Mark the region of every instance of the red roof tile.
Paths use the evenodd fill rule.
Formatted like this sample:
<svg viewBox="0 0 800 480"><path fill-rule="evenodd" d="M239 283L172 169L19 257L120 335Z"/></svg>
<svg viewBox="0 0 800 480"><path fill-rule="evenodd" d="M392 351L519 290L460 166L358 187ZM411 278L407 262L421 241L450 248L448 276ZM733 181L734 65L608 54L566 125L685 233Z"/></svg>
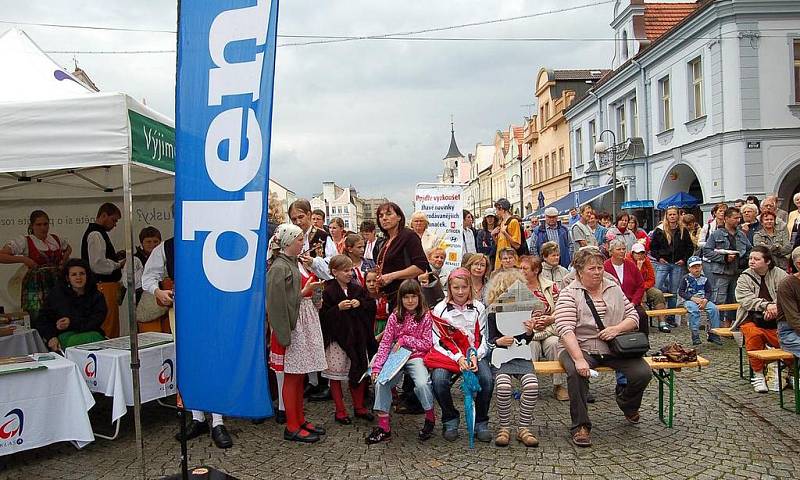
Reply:
<svg viewBox="0 0 800 480"><path fill-rule="evenodd" d="M514 136L517 140L520 140L524 138L524 127L512 126L513 130Z"/></svg>
<svg viewBox="0 0 800 480"><path fill-rule="evenodd" d="M646 3L644 19L645 21L645 34L648 40L653 41L661 36L697 9L698 3Z"/></svg>

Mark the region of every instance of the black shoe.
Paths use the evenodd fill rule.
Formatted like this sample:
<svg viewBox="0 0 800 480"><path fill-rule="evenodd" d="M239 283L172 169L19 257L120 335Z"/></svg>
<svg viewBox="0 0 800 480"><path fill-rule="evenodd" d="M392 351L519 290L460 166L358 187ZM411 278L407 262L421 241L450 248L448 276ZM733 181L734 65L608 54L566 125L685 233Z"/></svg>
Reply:
<svg viewBox="0 0 800 480"><path fill-rule="evenodd" d="M335 422L344 425L351 425L352 423L352 419L348 416L341 417L335 416Z"/></svg>
<svg viewBox="0 0 800 480"><path fill-rule="evenodd" d="M276 423L281 424L285 424L287 419L286 420L286 415L285 411L279 410L276 411L275 419Z"/></svg>
<svg viewBox="0 0 800 480"><path fill-rule="evenodd" d="M425 413L424 409L420 406L411 406L401 403L395 406L395 413L400 414L421 414Z"/></svg>
<svg viewBox="0 0 800 480"><path fill-rule="evenodd" d="M260 425L265 423L266 419L267 418L255 418L257 419L252 419L251 422L254 425Z"/></svg>
<svg viewBox="0 0 800 480"><path fill-rule="evenodd" d="M671 333L671 328L668 324L664 323L660 323L658 327L658 330L663 333Z"/></svg>
<svg viewBox="0 0 800 480"><path fill-rule="evenodd" d="M318 393L321 391L321 387L318 385L307 384L304 390L304 398L308 398L310 395Z"/></svg>
<svg viewBox="0 0 800 480"><path fill-rule="evenodd" d="M187 441L205 434L209 432L209 427L207 421L198 421L193 419L186 429L186 437ZM176 440L181 441L180 431L175 436Z"/></svg>
<svg viewBox="0 0 800 480"><path fill-rule="evenodd" d="M313 402L330 400L332 398L331 396L330 389L326 387L322 389L315 393L311 393L308 397L309 401L315 401Z"/></svg>
<svg viewBox="0 0 800 480"><path fill-rule="evenodd" d="M359 413L360 412L355 412L355 417L358 418L365 420L369 422L373 422L375 420L375 416L370 412L367 409L366 411Z"/></svg>
<svg viewBox="0 0 800 480"><path fill-rule="evenodd" d="M419 441L424 441L430 439L433 435L435 424L431 421L426 419L423 428L419 431L418 435Z"/></svg>
<svg viewBox="0 0 800 480"><path fill-rule="evenodd" d="M591 392L589 392L586 399L587 403L595 403L596 400L594 396Z"/></svg>
<svg viewBox="0 0 800 480"><path fill-rule="evenodd" d="M324 427L318 426L312 426L312 424L308 422L303 423L300 428L308 432L316 434L321 436L326 434L326 430Z"/></svg>
<svg viewBox="0 0 800 480"><path fill-rule="evenodd" d="M224 425L219 425L212 428L211 437L215 444L219 448L226 449L233 446L233 442Z"/></svg>
<svg viewBox="0 0 800 480"><path fill-rule="evenodd" d="M391 437L391 431L385 431L379 427L374 427L371 433L365 438L365 443L369 445L378 443L389 440Z"/></svg>
<svg viewBox="0 0 800 480"><path fill-rule="evenodd" d="M666 322L671 328L678 328L678 325L675 319L674 318L672 319L667 319Z"/></svg>
<svg viewBox="0 0 800 480"><path fill-rule="evenodd" d="M314 433L305 431L301 428L295 432L291 432L287 429L284 430L283 438L286 440L304 443L314 443L320 441L320 436ZM306 433L306 435L301 435L302 433Z"/></svg>

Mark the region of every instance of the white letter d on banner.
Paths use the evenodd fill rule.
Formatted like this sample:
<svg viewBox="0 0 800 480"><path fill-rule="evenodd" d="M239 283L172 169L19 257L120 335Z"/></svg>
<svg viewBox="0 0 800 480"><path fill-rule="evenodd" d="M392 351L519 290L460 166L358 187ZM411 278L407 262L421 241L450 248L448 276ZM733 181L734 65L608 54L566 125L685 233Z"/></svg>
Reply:
<svg viewBox="0 0 800 480"><path fill-rule="evenodd" d="M194 241L196 232L210 231L203 244L203 270L210 283L219 290L229 292L241 292L251 288L255 267L255 263L258 240L258 231L262 218L262 192L245 192L243 201L183 201L182 241ZM236 260L228 260L221 258L217 252L217 241L221 234L229 232L236 233L247 242L247 250L244 256Z"/></svg>

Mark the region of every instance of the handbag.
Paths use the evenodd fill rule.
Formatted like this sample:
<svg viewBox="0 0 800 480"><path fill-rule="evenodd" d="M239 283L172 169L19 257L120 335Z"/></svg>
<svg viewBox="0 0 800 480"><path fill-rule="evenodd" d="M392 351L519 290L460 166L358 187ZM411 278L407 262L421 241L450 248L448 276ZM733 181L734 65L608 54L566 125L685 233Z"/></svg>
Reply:
<svg viewBox="0 0 800 480"><path fill-rule="evenodd" d="M145 291L136 307L135 315L137 322L142 323L150 322L166 315L169 309L168 307L165 307L158 304L154 295L146 291Z"/></svg>
<svg viewBox="0 0 800 480"><path fill-rule="evenodd" d="M649 351L650 347L647 335L641 332L626 332L618 335L613 339L607 342L609 348L614 355L623 358L641 358ZM598 331L602 331L605 327L589 294L585 289L584 294L586 302L592 313L598 328Z"/></svg>

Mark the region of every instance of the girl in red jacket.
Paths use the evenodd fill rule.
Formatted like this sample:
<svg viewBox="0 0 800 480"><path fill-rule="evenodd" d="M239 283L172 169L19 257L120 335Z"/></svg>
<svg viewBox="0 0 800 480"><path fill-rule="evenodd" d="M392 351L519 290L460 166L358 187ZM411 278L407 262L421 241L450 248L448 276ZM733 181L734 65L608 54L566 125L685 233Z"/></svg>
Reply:
<svg viewBox="0 0 800 480"><path fill-rule="evenodd" d="M481 389L476 398L475 432L478 440L489 443L492 437L488 427L488 413L494 385L493 377L486 356L487 350L485 306L473 298L470 273L465 268L459 268L452 271L448 278L448 297L437 305L433 311L433 347L425 358L425 365L432 370L431 376L434 395L442 410L443 436L447 441L455 441L458 437L459 414L454 405L451 393L452 378L468 369L477 375ZM476 348L477 354L468 358L467 353L470 348Z"/></svg>

